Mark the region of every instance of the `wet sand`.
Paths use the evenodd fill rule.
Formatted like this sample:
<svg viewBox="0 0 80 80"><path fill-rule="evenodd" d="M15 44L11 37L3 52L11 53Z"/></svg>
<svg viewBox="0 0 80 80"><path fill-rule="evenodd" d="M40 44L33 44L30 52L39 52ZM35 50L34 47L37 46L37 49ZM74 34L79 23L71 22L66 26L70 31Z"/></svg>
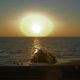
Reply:
<svg viewBox="0 0 80 80"><path fill-rule="evenodd" d="M38 65L34 64L36 65L31 64L33 65L23 66L1 66L0 69L0 80L5 80L3 79L8 80L80 80L80 61L73 61L75 62L71 62L66 64L62 64L48 65L39 65L37 64Z"/></svg>

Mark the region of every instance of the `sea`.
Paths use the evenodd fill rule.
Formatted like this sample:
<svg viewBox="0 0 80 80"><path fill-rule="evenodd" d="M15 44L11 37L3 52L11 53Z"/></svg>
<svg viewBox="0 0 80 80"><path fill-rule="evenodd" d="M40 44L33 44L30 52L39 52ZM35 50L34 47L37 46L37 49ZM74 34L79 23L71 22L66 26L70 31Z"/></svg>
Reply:
<svg viewBox="0 0 80 80"><path fill-rule="evenodd" d="M58 63L62 63L66 62L65 63L70 61L73 60L80 60L80 38L78 37L36 37L38 38L32 37L0 37L0 66L24 66L22 65L27 66L25 65L29 63L26 63L29 61L31 57L34 53L34 50L35 48L40 49L44 49L42 50L50 53L55 56L56 56L56 60L57 58Z"/></svg>

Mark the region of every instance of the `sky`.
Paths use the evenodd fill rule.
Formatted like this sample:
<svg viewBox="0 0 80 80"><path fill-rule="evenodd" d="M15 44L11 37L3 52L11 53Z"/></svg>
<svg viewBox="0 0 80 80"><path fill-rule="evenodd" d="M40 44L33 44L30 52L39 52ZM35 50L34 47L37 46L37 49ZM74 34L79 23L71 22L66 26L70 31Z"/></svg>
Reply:
<svg viewBox="0 0 80 80"><path fill-rule="evenodd" d="M54 24L54 29L50 36L61 37L80 37L80 0L0 0L0 37L4 37L9 36L13 37L14 35L14 37L17 36L23 36L23 35L20 30L19 27L20 20L22 17L30 12L33 12L31 13L36 12L41 13L45 15L52 20L52 21L55 25Z"/></svg>

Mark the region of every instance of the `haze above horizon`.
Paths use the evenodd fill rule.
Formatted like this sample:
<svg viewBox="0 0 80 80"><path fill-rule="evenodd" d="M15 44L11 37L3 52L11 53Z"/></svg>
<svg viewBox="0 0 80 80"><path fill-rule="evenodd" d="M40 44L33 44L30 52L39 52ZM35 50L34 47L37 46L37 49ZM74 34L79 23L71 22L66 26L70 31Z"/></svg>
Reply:
<svg viewBox="0 0 80 80"><path fill-rule="evenodd" d="M0 0L0 37L8 37L6 36L11 37L9 36L13 37L17 37L17 36L19 37L24 36L21 31L19 25L22 18L26 17L27 14L32 13L36 13L41 14L45 16L51 20L54 24L54 28L52 32L49 36L58 37L68 37L66 36L71 37L80 37L80 0Z"/></svg>

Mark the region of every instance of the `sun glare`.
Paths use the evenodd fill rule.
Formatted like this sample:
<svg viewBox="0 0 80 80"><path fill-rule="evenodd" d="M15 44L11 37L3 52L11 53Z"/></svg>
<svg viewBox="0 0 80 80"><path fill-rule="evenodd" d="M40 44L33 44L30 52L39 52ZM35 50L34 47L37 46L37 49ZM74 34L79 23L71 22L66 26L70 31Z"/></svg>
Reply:
<svg viewBox="0 0 80 80"><path fill-rule="evenodd" d="M42 25L36 22L35 21L32 25L32 32L36 34L42 33L41 32Z"/></svg>
<svg viewBox="0 0 80 80"><path fill-rule="evenodd" d="M51 33L53 30L53 25L52 21L51 21L46 17L42 15L38 14L30 14L24 17L23 18L20 23L20 28L22 32L25 36L34 37L38 36L39 37L44 36L48 36L50 33L51 35Z"/></svg>

